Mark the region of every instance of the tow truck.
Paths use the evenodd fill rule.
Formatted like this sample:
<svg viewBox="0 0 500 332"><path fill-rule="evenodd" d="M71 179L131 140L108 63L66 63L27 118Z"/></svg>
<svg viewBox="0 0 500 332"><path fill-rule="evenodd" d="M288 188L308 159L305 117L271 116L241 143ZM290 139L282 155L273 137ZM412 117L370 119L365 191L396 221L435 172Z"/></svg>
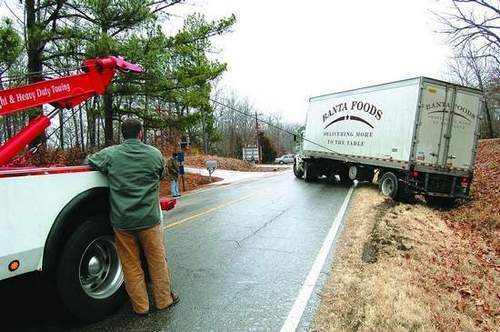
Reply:
<svg viewBox="0 0 500 332"><path fill-rule="evenodd" d="M115 312L127 299L123 284L123 274L109 223L109 187L105 177L87 166L31 167L13 167L7 163L51 125L51 118L64 109L70 109L96 95L103 95L113 79L117 71L137 73L143 71L142 67L129 63L120 57L109 56L84 61L79 73L0 91L0 117L49 104L52 110L35 118L24 128L0 147L0 281L33 272L41 274L42 279L74 316L88 322L97 321ZM175 207L176 199L160 199L161 210L169 210Z"/></svg>

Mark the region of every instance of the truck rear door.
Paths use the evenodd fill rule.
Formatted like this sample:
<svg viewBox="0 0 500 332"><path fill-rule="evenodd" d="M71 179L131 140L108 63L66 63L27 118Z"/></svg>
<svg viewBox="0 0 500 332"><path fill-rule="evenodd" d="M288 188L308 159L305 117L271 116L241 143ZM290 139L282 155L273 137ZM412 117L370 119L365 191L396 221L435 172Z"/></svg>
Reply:
<svg viewBox="0 0 500 332"><path fill-rule="evenodd" d="M482 96L478 94L474 94L464 90L458 89L456 93L455 101L455 105L450 133L450 139L447 154L448 162L449 166L455 169L468 170L472 170L474 166L473 164L474 160L476 135L478 128L480 113L482 109L483 101Z"/></svg>
<svg viewBox="0 0 500 332"><path fill-rule="evenodd" d="M417 135L417 142L415 148L415 157L417 165L421 165L438 169L457 170L470 170L473 166L474 144L476 139L475 135L481 103L481 95L450 84L428 82L424 81L421 98L421 111L419 115L419 123Z"/></svg>

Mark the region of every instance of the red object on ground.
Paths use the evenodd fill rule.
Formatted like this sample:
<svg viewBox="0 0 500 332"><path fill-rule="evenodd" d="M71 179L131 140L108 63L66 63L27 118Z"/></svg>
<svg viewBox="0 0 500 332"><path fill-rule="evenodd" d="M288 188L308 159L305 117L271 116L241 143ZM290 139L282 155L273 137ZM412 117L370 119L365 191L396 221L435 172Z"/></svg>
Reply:
<svg viewBox="0 0 500 332"><path fill-rule="evenodd" d="M0 90L0 116L16 113L46 104L50 104L57 108L71 108L97 94L103 95L107 87L112 81L116 70L142 72L142 67L126 62L123 58L110 56L110 57L86 60L82 67L83 73L43 81L15 88ZM42 115L33 121L24 129L0 147L0 165L4 164L25 147L30 142L41 134L50 124L50 119Z"/></svg>
<svg viewBox="0 0 500 332"><path fill-rule="evenodd" d="M176 203L176 199L171 199L163 197L162 198L161 196L160 201L161 210L166 211L172 210L175 207Z"/></svg>

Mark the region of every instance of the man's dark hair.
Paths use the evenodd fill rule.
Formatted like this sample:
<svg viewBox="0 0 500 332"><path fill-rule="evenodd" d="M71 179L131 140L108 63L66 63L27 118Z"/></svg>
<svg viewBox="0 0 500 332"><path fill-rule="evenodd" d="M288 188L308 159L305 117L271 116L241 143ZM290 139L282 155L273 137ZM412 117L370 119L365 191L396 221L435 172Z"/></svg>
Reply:
<svg viewBox="0 0 500 332"><path fill-rule="evenodd" d="M172 154L172 158L176 158L177 157L177 153L175 152L173 153Z"/></svg>
<svg viewBox="0 0 500 332"><path fill-rule="evenodd" d="M143 130L143 127L141 122L137 119L131 118L127 118L122 124L121 129L124 139L137 138L139 133Z"/></svg>

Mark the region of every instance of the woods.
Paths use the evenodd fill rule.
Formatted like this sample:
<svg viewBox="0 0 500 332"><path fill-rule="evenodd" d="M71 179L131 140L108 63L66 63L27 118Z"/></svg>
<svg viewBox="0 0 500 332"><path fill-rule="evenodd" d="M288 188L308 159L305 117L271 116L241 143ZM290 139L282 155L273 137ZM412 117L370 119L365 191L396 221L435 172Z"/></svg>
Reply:
<svg viewBox="0 0 500 332"><path fill-rule="evenodd" d="M182 0L82 0L29 0L21 2L11 0L4 3L11 15L0 22L0 89L31 83L76 72L84 59L110 55L121 55L131 62L141 64L145 70L143 76L121 75L102 97L95 97L80 107L60 112L47 133L32 144L37 147L42 142L47 149L76 149L85 153L120 141L119 128L123 119L132 116L141 118L146 128L145 141L160 146L177 147L182 136L188 140L193 151L240 158L243 147L256 145L260 137L267 142L265 154L270 157L295 152L296 144L292 133L297 133L301 125L289 123L271 110L259 110L245 97L220 84L222 77L228 67L214 43L214 39L231 33L237 20L235 15L208 20L194 9L181 23L170 12L187 4ZM445 36L454 53L449 60L447 75L450 80L460 84L479 88L485 92L486 99L482 124L482 137L495 137L500 135L499 58L499 11L495 1L483 0L449 0L449 11L436 14L441 27L438 32ZM11 137L43 110L39 108L28 112L0 118L0 144Z"/></svg>
<svg viewBox="0 0 500 332"><path fill-rule="evenodd" d="M449 12L437 15L442 28L438 31L446 36L453 51L453 57L449 60L448 75L450 79L462 85L475 87L484 91L485 97L484 113L481 125L481 134L483 138L500 137L500 131L500 15L499 2L494 0L451 0Z"/></svg>
<svg viewBox="0 0 500 332"><path fill-rule="evenodd" d="M237 18L233 15L210 22L198 12L188 15L177 32L171 35L165 33L167 27L174 24L169 10L184 3L180 0L136 1L109 0L61 1L26 1L21 4L11 1L5 2L12 14L17 13L15 22L6 18L0 27L0 88L7 88L74 73L84 59L110 55L119 55L131 62L140 64L145 70L143 75L120 75L102 97L95 97L76 109L60 111L51 130L33 144L44 143L44 150L77 149L83 154L120 141L119 128L124 118L132 116L139 117L145 125L145 140L154 145L176 149L181 137L188 139L194 151L219 153L225 156L239 157L243 146L254 145L257 133L255 120L215 105L210 100L211 96L219 97L244 111L254 112L247 102L233 93L230 97L221 97L226 91L215 91L214 87L227 68L212 44L213 38L230 33ZM1 129L0 142L5 142L43 110L39 109L29 112L0 118ZM295 148L290 136L261 125L260 135L266 135L273 144L269 147L276 154L291 151ZM270 114L267 120L279 124L280 118Z"/></svg>
<svg viewBox="0 0 500 332"><path fill-rule="evenodd" d="M0 27L0 70L1 88L7 88L74 73L84 59L110 55L119 55L144 67L144 75L138 76L121 75L103 97L95 97L80 107L61 111L55 125L45 138L48 148L77 148L83 151L96 149L120 141L119 125L126 116L137 116L143 120L146 130L146 141L159 145L166 142L176 143L179 136L188 132L198 136L197 129L202 122L209 139L214 139L213 109L209 101L212 88L210 84L226 70L226 64L208 55L211 49L211 38L228 33L236 20L235 15L208 22L204 16L194 13L188 16L176 34L167 36L162 27L170 22L169 9L183 4L181 0L163 1L114 1L104 0L68 1L48 1L5 2L12 13L18 13L16 22L5 19ZM0 123L2 129L1 142L5 141L26 125L30 118L39 113L39 110L3 117Z"/></svg>

